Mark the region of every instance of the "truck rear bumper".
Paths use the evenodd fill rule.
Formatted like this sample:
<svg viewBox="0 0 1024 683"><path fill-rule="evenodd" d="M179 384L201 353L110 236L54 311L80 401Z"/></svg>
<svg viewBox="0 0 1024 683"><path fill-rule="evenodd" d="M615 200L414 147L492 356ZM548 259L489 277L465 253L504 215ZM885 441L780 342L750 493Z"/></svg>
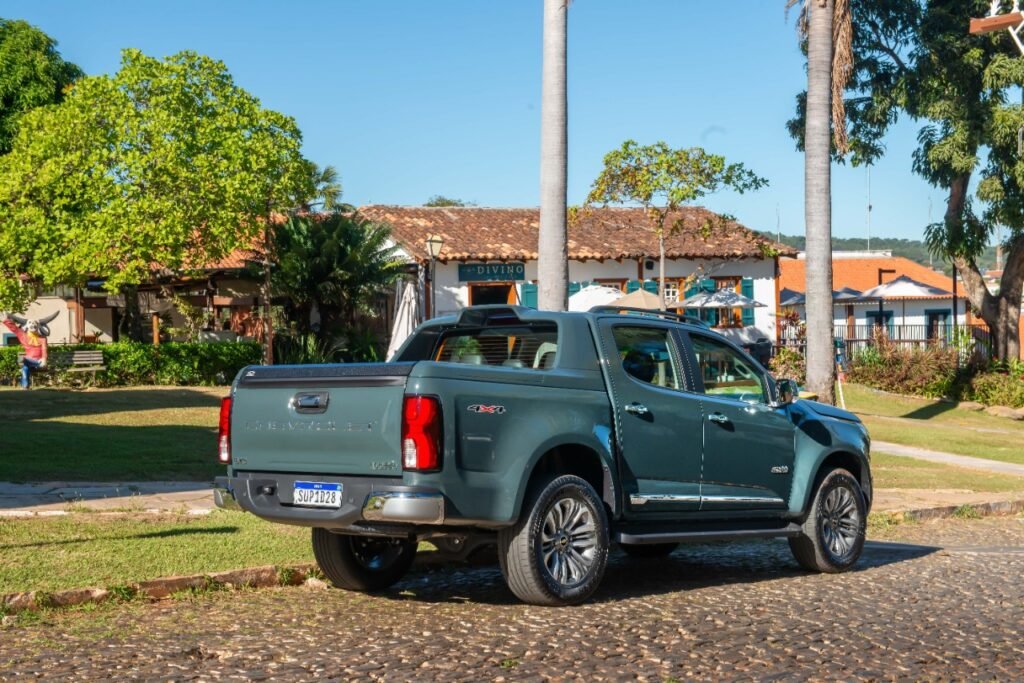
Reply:
<svg viewBox="0 0 1024 683"><path fill-rule="evenodd" d="M214 496L216 506L226 509L244 510L271 521L298 525L342 529L353 527L362 522L373 523L421 525L440 525L445 523L446 501L442 494L434 490L402 485L400 479L361 477L327 477L316 475L297 475L273 473L246 472L230 477L219 477L215 479ZM293 505L294 484L296 480L340 484L342 488L342 500L339 508L316 508Z"/></svg>

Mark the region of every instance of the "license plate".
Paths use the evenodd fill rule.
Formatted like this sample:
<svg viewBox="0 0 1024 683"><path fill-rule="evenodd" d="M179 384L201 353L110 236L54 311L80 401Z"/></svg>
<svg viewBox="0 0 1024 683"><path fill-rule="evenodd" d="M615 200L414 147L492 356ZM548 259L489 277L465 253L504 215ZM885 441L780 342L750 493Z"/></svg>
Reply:
<svg viewBox="0 0 1024 683"><path fill-rule="evenodd" d="M294 485L293 498L293 504L299 506L329 508L340 508L342 495L342 483L331 483L296 481Z"/></svg>

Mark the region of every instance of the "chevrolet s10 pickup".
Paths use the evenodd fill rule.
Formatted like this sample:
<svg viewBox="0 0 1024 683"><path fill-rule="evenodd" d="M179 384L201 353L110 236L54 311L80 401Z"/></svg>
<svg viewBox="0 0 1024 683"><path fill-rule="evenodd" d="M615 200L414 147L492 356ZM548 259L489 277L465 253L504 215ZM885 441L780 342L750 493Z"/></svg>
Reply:
<svg viewBox="0 0 1024 683"><path fill-rule="evenodd" d="M516 306L481 306L423 323L388 363L292 366L251 366L241 370L221 408L218 455L228 474L216 480L217 505L240 508L269 521L311 527L315 560L335 586L352 590L382 590L403 578L422 539L455 556L496 542L501 569L511 591L526 602L548 606L585 601L600 585L612 543L636 558L666 556L681 543L774 537L787 537L796 561L807 570L837 573L851 568L861 555L872 494L868 431L855 415L828 405L797 399L795 382L774 379L759 363L723 337L678 315L598 308L586 313L543 312Z"/></svg>

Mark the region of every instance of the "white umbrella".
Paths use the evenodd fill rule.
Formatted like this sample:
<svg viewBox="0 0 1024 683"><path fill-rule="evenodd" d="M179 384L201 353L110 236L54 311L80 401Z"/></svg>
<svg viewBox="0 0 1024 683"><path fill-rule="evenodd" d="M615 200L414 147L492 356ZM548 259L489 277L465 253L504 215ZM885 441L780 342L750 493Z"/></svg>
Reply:
<svg viewBox="0 0 1024 683"><path fill-rule="evenodd" d="M717 289L711 292L700 292L678 303L678 308L730 309L735 308L747 308L764 307L765 305L730 289Z"/></svg>
<svg viewBox="0 0 1024 683"><path fill-rule="evenodd" d="M591 285L583 288L568 298L568 311L588 311L595 306L601 306L610 304L622 297L622 292L620 289L603 285Z"/></svg>
<svg viewBox="0 0 1024 683"><path fill-rule="evenodd" d="M396 312L389 345L386 356L387 361L391 359L405 341L412 333L416 327L417 321L417 295L415 283L407 282L404 287Z"/></svg>

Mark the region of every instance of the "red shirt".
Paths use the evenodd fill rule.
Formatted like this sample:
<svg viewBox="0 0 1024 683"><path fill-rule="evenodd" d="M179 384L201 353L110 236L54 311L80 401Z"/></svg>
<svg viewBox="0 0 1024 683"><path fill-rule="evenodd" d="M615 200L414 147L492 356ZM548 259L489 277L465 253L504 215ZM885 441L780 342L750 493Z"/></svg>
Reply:
<svg viewBox="0 0 1024 683"><path fill-rule="evenodd" d="M25 357L32 360L39 361L44 361L47 357L47 338L40 336L36 336L34 344L28 334L19 327L10 319L4 319L3 324L15 334L19 342L24 348Z"/></svg>

